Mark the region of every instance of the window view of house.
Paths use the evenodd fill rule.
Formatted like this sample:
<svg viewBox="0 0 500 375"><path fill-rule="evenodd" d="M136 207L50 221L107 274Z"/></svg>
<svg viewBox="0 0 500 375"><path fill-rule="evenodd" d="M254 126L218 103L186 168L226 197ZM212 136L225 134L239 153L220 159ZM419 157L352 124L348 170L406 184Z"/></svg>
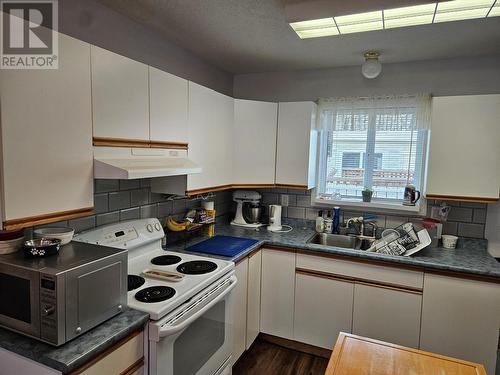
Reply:
<svg viewBox="0 0 500 375"><path fill-rule="evenodd" d="M409 107L407 101L404 106L399 106L396 98L394 102L386 101L385 105L374 108L369 106L363 107L366 103L362 100L348 108L332 108L328 105L320 109L323 148L321 154L319 186L318 191L322 198L343 199L360 199L363 188L373 189L373 198L381 200L402 200L405 186L411 183L419 189L421 185L422 170L424 165L427 130L419 125L417 119L417 104Z"/></svg>

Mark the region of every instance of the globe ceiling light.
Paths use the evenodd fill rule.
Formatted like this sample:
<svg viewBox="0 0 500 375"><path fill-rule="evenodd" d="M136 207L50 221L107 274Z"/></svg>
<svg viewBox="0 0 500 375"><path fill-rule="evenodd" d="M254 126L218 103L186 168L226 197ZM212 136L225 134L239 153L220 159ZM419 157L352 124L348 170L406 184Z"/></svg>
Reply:
<svg viewBox="0 0 500 375"><path fill-rule="evenodd" d="M380 55L379 52L373 51L368 52L364 53L365 61L362 66L362 73L364 77L368 79L372 79L376 78L380 74L382 70L382 66L378 59Z"/></svg>

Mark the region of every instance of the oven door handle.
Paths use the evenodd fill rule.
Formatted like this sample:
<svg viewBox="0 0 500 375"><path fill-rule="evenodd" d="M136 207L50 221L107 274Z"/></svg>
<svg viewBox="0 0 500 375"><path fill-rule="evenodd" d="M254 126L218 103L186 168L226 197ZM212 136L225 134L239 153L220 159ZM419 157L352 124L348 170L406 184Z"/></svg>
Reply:
<svg viewBox="0 0 500 375"><path fill-rule="evenodd" d="M177 325L162 326L159 331L159 337L161 338L172 335L184 329L185 328L224 298L235 286L237 283L237 279L234 275L229 278L230 282L226 288L219 295L204 306L199 310Z"/></svg>

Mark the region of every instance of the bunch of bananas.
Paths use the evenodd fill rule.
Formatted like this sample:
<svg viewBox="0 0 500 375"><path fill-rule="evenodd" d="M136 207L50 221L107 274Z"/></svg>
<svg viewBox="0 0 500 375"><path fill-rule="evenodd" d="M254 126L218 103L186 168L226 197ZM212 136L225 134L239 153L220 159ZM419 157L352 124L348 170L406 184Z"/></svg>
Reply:
<svg viewBox="0 0 500 375"><path fill-rule="evenodd" d="M187 230L189 222L187 221L180 223L176 221L170 216L169 216L166 221L166 227L171 231L176 232L183 231Z"/></svg>

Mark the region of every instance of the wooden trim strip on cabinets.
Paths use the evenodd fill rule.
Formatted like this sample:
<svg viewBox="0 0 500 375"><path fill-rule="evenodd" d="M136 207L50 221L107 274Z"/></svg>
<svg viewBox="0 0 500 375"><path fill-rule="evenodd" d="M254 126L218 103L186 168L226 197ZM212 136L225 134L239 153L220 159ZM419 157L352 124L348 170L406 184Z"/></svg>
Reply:
<svg viewBox="0 0 500 375"><path fill-rule="evenodd" d="M303 190L307 190L308 188L308 186L307 185L289 184L275 184L275 187L278 188L298 189Z"/></svg>
<svg viewBox="0 0 500 375"><path fill-rule="evenodd" d="M153 148L163 148L176 149L180 149L187 150L188 148L188 143L176 142L166 142L154 141L150 141L150 147Z"/></svg>
<svg viewBox="0 0 500 375"><path fill-rule="evenodd" d="M99 354L94 358L79 368L70 373L70 375L77 375L82 373L89 368L113 352L118 348L122 346L143 332L143 328L138 330L123 338L107 349L103 352ZM127 371L131 368L129 367L126 371ZM144 360L144 356L142 359Z"/></svg>
<svg viewBox="0 0 500 375"><path fill-rule="evenodd" d="M251 188L258 188L256 189L265 188L273 188L276 186L273 184L231 184L232 188L244 189Z"/></svg>
<svg viewBox="0 0 500 375"><path fill-rule="evenodd" d="M121 373L120 375L132 375L136 373L143 365L144 367L145 360L144 362L144 357L142 357L128 368Z"/></svg>
<svg viewBox="0 0 500 375"><path fill-rule="evenodd" d="M431 194L426 194L425 198L428 199L440 200L449 201L461 201L477 203L495 203L499 201L500 200L499 198L481 197L457 196L441 195Z"/></svg>
<svg viewBox="0 0 500 375"><path fill-rule="evenodd" d="M20 229L30 227L37 225L47 224L64 220L68 220L88 216L95 214L94 213L93 207L87 207L87 208L65 211L57 212L49 214L35 216L17 219L9 220L3 222L3 230L9 230Z"/></svg>
<svg viewBox="0 0 500 375"><path fill-rule="evenodd" d="M191 196L213 192L228 190L232 188L232 185L228 184L226 185L221 185L210 187L199 189L186 191L186 195L190 197Z"/></svg>
<svg viewBox="0 0 500 375"><path fill-rule="evenodd" d="M179 149L188 150L188 143L176 142L151 141L149 140L127 139L116 138L97 137L93 137L93 146L114 147L122 147L145 148L160 148Z"/></svg>
<svg viewBox="0 0 500 375"><path fill-rule="evenodd" d="M340 281L349 282L370 286L392 290L404 292L413 294L422 295L422 291L423 289L382 282L373 280L353 277L325 272L300 268L296 268L296 273L311 276Z"/></svg>
<svg viewBox="0 0 500 375"><path fill-rule="evenodd" d="M129 147L146 148L150 147L150 140L124 139L113 138L99 137L93 137L93 146L120 147Z"/></svg>

